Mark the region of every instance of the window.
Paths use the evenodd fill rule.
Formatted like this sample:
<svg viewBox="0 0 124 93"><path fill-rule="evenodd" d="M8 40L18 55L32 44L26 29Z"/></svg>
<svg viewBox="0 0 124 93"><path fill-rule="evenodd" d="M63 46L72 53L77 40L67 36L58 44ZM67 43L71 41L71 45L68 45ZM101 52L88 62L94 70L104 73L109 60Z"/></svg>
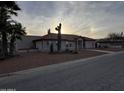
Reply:
<svg viewBox="0 0 124 93"><path fill-rule="evenodd" d="M68 47L68 44L66 44L66 47Z"/></svg>
<svg viewBox="0 0 124 93"><path fill-rule="evenodd" d="M68 47L68 41L66 41L66 47Z"/></svg>
<svg viewBox="0 0 124 93"><path fill-rule="evenodd" d="M58 42L57 41L55 42L56 46L58 46Z"/></svg>

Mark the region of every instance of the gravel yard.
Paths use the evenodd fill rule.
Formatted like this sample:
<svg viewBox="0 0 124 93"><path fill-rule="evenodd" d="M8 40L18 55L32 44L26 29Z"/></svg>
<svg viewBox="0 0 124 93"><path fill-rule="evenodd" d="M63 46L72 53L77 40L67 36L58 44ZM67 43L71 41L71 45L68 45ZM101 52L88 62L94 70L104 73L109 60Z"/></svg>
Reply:
<svg viewBox="0 0 124 93"><path fill-rule="evenodd" d="M31 68L35 68L36 67L48 65L52 64L56 64L69 61L79 59L91 57L101 55L106 53L93 51L85 50L81 50L83 51L79 51L81 52L77 54L66 53L58 54L51 54L38 52L26 53L20 53L18 56L4 60L0 60L0 74L5 73L18 71L27 69Z"/></svg>

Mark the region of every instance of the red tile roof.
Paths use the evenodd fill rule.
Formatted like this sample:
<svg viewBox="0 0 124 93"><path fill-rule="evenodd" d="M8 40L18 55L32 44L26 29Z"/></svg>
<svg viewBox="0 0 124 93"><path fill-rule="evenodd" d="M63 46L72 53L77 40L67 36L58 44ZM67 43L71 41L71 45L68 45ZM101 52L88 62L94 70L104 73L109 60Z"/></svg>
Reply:
<svg viewBox="0 0 124 93"><path fill-rule="evenodd" d="M61 40L74 41L76 37L77 38L85 39L87 41L94 41L96 40L91 38L79 36L78 35L68 34L62 34L61 36ZM35 41L48 40L55 40L59 37L57 37L58 35L54 33L50 33L50 34L45 35L40 38L42 39L33 40Z"/></svg>

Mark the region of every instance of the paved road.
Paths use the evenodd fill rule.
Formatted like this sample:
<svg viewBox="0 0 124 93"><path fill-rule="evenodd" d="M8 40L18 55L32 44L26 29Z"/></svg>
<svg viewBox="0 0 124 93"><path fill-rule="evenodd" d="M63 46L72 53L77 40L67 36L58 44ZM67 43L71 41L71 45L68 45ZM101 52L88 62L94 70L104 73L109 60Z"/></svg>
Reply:
<svg viewBox="0 0 124 93"><path fill-rule="evenodd" d="M53 65L42 67L39 68L26 71L23 71L15 73L10 76L6 77L1 77L0 80L0 89L9 88L14 88L17 90L67 90L93 90L124 90L124 52L122 52L120 53L109 54L102 56L98 57L89 59L87 60L81 60L73 62L55 65Z"/></svg>

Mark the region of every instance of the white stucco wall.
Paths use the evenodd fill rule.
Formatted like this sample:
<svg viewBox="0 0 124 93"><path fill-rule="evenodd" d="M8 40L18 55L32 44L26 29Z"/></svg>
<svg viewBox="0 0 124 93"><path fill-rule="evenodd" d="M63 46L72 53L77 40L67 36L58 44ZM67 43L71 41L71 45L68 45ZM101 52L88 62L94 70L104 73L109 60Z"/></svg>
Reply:
<svg viewBox="0 0 124 93"><path fill-rule="evenodd" d="M95 41L85 41L85 48L95 48Z"/></svg>
<svg viewBox="0 0 124 93"><path fill-rule="evenodd" d="M45 52L49 52L50 50L50 46L52 42L53 45L53 50L56 51L57 51L57 41L38 41L36 43L36 48L40 51ZM73 50L74 50L75 47L75 43L73 42L61 41L61 51L65 51L66 49ZM66 45L68 42L68 48ZM49 42L49 44L47 43ZM71 44L71 45L70 46L70 44Z"/></svg>
<svg viewBox="0 0 124 93"><path fill-rule="evenodd" d="M74 50L75 46L75 43L74 42L66 41L62 41L61 43L61 47L62 51L67 50L67 49L70 50Z"/></svg>
<svg viewBox="0 0 124 93"><path fill-rule="evenodd" d="M36 44L36 48L40 51L45 52L49 52L50 51L50 47L51 43L53 44L53 48L55 48L52 50L57 51L56 42L57 41L37 41Z"/></svg>
<svg viewBox="0 0 124 93"><path fill-rule="evenodd" d="M39 36L25 36L21 38L23 39L21 40L17 40L16 43L16 50L21 49L25 49L34 48L34 45L32 41L38 39L42 38Z"/></svg>
<svg viewBox="0 0 124 93"><path fill-rule="evenodd" d="M37 41L36 44L36 48L40 51L45 52L49 52L50 50L50 45L52 42L53 46L53 50L56 51L57 51L57 41ZM61 51L64 51L68 49L69 50L74 50L75 48L75 42L63 41L61 41ZM95 48L95 41L85 41L85 48ZM81 46L82 44L82 49L83 47L83 40ZM67 46L68 43L68 48ZM78 47L79 47L79 46L78 45Z"/></svg>

